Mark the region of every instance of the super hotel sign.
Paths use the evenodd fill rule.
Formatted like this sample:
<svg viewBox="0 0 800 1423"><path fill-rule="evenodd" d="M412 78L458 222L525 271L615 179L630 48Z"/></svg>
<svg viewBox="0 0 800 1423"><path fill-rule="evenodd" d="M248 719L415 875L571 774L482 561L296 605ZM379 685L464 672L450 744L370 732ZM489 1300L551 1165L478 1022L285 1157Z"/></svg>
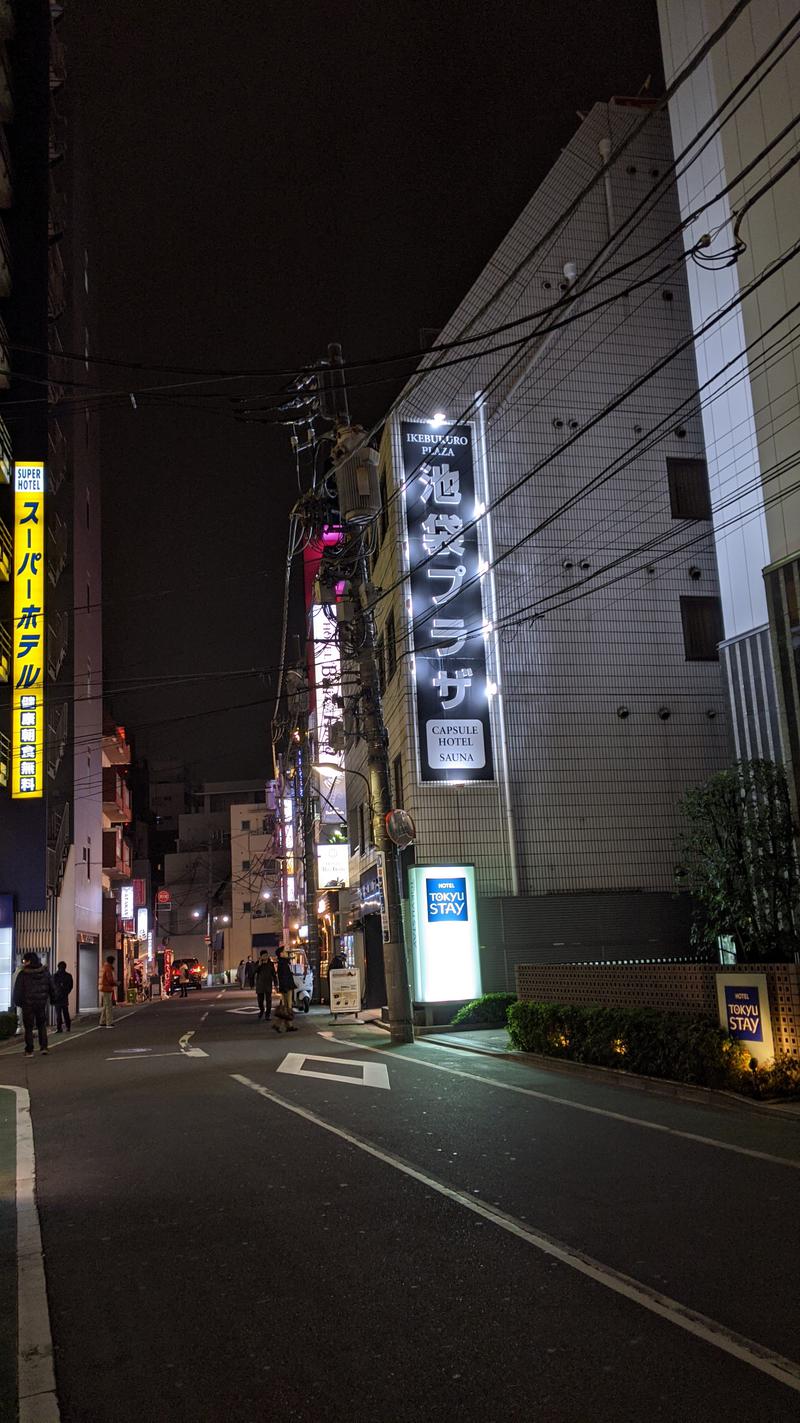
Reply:
<svg viewBox="0 0 800 1423"><path fill-rule="evenodd" d="M14 465L14 565L12 755L12 797L22 799L41 798L44 792L44 592L45 584L44 553L44 465L40 462L21 462Z"/></svg>

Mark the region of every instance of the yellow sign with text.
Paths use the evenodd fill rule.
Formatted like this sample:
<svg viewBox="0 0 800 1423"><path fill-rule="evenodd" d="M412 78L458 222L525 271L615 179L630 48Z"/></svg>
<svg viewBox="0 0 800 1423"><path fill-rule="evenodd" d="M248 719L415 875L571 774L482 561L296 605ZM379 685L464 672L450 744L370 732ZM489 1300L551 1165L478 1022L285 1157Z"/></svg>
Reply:
<svg viewBox="0 0 800 1423"><path fill-rule="evenodd" d="M44 597L45 584L44 519L44 464L40 462L19 462L14 465L14 602L13 616L12 797L20 799L41 798L44 793L44 750L45 728L44 711L45 642Z"/></svg>

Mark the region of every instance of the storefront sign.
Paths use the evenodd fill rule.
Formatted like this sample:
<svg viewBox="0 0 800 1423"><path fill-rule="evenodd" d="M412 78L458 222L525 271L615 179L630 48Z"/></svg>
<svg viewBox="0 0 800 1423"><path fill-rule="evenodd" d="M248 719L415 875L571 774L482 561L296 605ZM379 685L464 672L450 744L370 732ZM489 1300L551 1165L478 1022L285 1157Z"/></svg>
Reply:
<svg viewBox="0 0 800 1423"><path fill-rule="evenodd" d="M148 912L147 908L138 908L136 912L136 936L138 940L146 941L148 937Z"/></svg>
<svg viewBox="0 0 800 1423"><path fill-rule="evenodd" d="M9 894L0 894L0 1012L10 1005L14 967L13 948L14 926L14 915L13 896Z"/></svg>
<svg viewBox="0 0 800 1423"><path fill-rule="evenodd" d="M349 845L345 843L334 843L317 845L318 888L349 886Z"/></svg>
<svg viewBox="0 0 800 1423"><path fill-rule="evenodd" d="M45 572L44 541L44 465L40 462L27 462L14 465L14 552L12 762L12 797L20 799L41 798L44 793L44 750L45 728L44 685L45 623L44 614Z"/></svg>
<svg viewBox="0 0 800 1423"><path fill-rule="evenodd" d="M409 869L409 885L416 1001L428 1003L469 1000L481 994L481 982L474 871L472 866L416 866Z"/></svg>
<svg viewBox="0 0 800 1423"><path fill-rule="evenodd" d="M362 914L373 913L380 913L381 918L383 942L389 942L389 925L385 889L383 852L378 852L376 860L365 870L361 873L359 883L361 910Z"/></svg>
<svg viewBox="0 0 800 1423"><path fill-rule="evenodd" d="M361 1007L361 996L360 973L356 968L329 969L329 981L331 1014L359 1014Z"/></svg>
<svg viewBox="0 0 800 1423"><path fill-rule="evenodd" d="M124 921L129 921L133 919L134 911L134 896L133 885L120 887L120 918Z"/></svg>
<svg viewBox="0 0 800 1423"><path fill-rule="evenodd" d="M474 430L472 424L461 424L438 434L428 422L402 421L401 430L407 531L419 755L422 781L487 780L494 779L478 530L473 524L477 495L474 462Z"/></svg>
<svg viewBox="0 0 800 1423"><path fill-rule="evenodd" d="M760 1062L773 1059L774 1054L767 980L764 974L720 974L716 976L717 996L720 1022L734 1040L747 1048L751 1056Z"/></svg>

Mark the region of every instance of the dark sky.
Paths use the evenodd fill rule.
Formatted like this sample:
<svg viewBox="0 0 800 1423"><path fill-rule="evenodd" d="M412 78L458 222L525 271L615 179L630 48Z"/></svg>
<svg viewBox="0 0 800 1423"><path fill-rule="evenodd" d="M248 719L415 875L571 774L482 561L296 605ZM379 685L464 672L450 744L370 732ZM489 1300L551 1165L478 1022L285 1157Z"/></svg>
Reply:
<svg viewBox="0 0 800 1423"><path fill-rule="evenodd" d="M93 367L91 379L111 392L191 378L154 371L157 365L234 371L302 366L339 339L350 358L417 348L420 328L442 326L574 131L577 111L614 94L637 92L649 73L660 75L655 0L513 0L478 8L453 0L388 0L365 6L346 0L111 0L71 0L69 74L80 87L93 194L92 285L98 316L95 355L144 364L144 372ZM233 422L225 402L194 395L165 404L111 400L102 416L105 664L111 688L114 712L136 736L139 752L188 760L195 779L264 774L268 769L269 684L226 674L276 664L288 513L297 487L286 434ZM368 424L397 391L392 384L355 395L353 416ZM192 677L176 688L158 682Z"/></svg>

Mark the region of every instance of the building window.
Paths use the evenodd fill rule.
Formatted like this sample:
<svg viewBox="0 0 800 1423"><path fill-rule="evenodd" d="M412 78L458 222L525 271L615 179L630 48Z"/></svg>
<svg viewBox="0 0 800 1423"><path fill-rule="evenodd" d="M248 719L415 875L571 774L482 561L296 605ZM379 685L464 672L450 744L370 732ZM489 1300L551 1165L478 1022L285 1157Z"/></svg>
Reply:
<svg viewBox="0 0 800 1423"><path fill-rule="evenodd" d="M703 459L675 458L668 457L666 461L672 518L689 520L711 519L711 508L707 467Z"/></svg>
<svg viewBox="0 0 800 1423"><path fill-rule="evenodd" d="M251 823L250 820L241 820L241 831L249 831L251 827Z"/></svg>
<svg viewBox="0 0 800 1423"><path fill-rule="evenodd" d="M386 654L386 678L387 684L392 680L397 666L396 651L396 639L394 613L390 612L386 620L384 631Z"/></svg>
<svg viewBox="0 0 800 1423"><path fill-rule="evenodd" d="M243 859L241 866L242 870L249 870L251 866L251 862L249 858L247 859Z"/></svg>
<svg viewBox="0 0 800 1423"><path fill-rule="evenodd" d="M376 639L376 659L378 678L378 688L381 695L385 689L386 682L385 675L385 651L383 633Z"/></svg>
<svg viewBox="0 0 800 1423"><path fill-rule="evenodd" d="M243 913L249 915L251 912L251 901L244 901L242 908Z"/></svg>
<svg viewBox="0 0 800 1423"><path fill-rule="evenodd" d="M720 598L708 596L682 596L680 601L686 661L719 661L718 645L724 636Z"/></svg>
<svg viewBox="0 0 800 1423"><path fill-rule="evenodd" d="M361 802L358 807L358 844L361 854L366 850L366 846L364 806Z"/></svg>
<svg viewBox="0 0 800 1423"><path fill-rule="evenodd" d="M394 798L394 802L395 808L402 808L404 801L403 774L402 773L402 757L398 755L393 762Z"/></svg>
<svg viewBox="0 0 800 1423"><path fill-rule="evenodd" d="M86 524L86 528L90 529L90 493L88 489L86 491L86 506L85 510Z"/></svg>
<svg viewBox="0 0 800 1423"><path fill-rule="evenodd" d="M380 504L379 535L380 543L382 544L388 532L389 524L389 517L387 491L387 483L386 470L381 471L379 487L380 491Z"/></svg>
<svg viewBox="0 0 800 1423"><path fill-rule="evenodd" d="M360 848L358 811L357 807L352 807L348 814L348 836L351 855L355 855Z"/></svg>

